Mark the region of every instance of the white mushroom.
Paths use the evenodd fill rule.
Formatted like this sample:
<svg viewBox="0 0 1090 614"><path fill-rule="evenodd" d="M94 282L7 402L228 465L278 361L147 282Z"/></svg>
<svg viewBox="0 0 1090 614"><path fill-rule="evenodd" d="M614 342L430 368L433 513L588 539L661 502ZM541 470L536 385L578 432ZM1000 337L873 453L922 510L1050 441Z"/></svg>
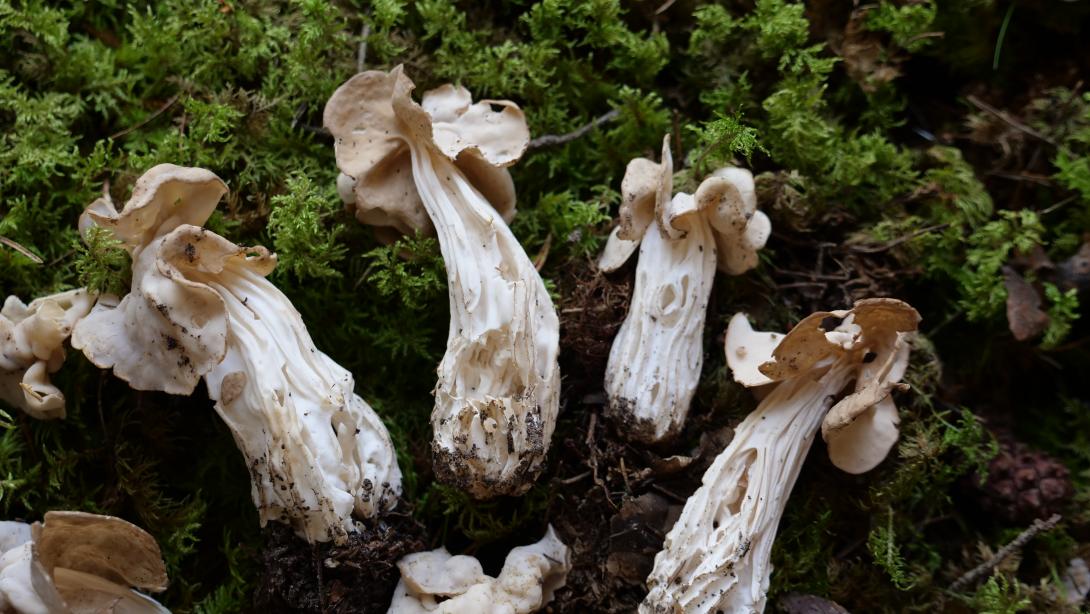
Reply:
<svg viewBox="0 0 1090 614"><path fill-rule="evenodd" d="M448 85L426 93L420 106L411 99L413 84L398 67L389 72L372 71L359 74L337 89L325 107L325 124L336 138L336 157L342 172L354 178L356 204L369 197L372 203L399 202L389 195L395 184L410 204L417 198L436 229L447 270L451 317L446 352L439 366L433 415L433 462L437 476L479 498L525 492L542 467L559 411L558 318L543 281L497 210L513 211L514 193L505 167L515 162L527 146L528 132L522 113L513 102L485 100L472 105L468 91ZM420 228L419 222L410 222L408 228Z"/></svg>
<svg viewBox="0 0 1090 614"><path fill-rule="evenodd" d="M663 142L661 165L640 157L630 162L622 183L621 221L611 234L598 266L606 272L622 266L639 245L640 252L633 293L627 316L614 341L606 368L605 389L609 399L608 411L622 425L627 436L646 442L656 442L676 434L682 428L701 373L703 354L703 327L716 268L734 276L757 266L757 252L765 243L771 230L768 218L757 210L753 179L749 171L735 168L721 168L703 181L694 195L679 193L671 197L673 168L668 136Z"/></svg>
<svg viewBox="0 0 1090 614"><path fill-rule="evenodd" d="M554 592L565 584L567 574L571 568L569 552L550 526L542 540L534 544L515 548L509 553L499 576L495 578L486 575L476 558L462 555L452 557L445 548L407 555L398 564L402 576L387 614L420 614L429 613L452 614L526 614L537 611L552 600Z"/></svg>
<svg viewBox="0 0 1090 614"><path fill-rule="evenodd" d="M202 376L219 413L231 430L252 476L252 494L263 525L269 520L284 521L310 542L338 539L355 530L353 513L369 518L397 503L401 476L389 435L377 415L355 392L352 375L315 347L300 316L286 296L264 277L275 268L275 257L262 247L243 248L201 227L227 189L220 179L207 170L160 164L138 180L130 200L119 214L108 201L98 200L85 213L92 222L111 230L134 255L132 292L117 304L102 302L76 328L71 342L98 366L111 369L135 388L189 395Z"/></svg>
<svg viewBox="0 0 1090 614"><path fill-rule="evenodd" d="M904 373L909 350L908 337L916 329L920 316L907 304L889 298L858 301L851 311L818 312L803 320L769 352L772 333L754 332L743 314L735 314L727 334L727 359L738 380L746 386L775 384L772 390L736 429L734 438L706 472L700 488L688 500L676 524L669 533L648 580L649 593L639 610L644 613L763 612L771 570L770 557L776 530L792 488L815 435L820 426L834 464L854 474L871 469L885 457L897 436L897 411L889 394ZM854 379L854 391L833 404ZM753 365L759 364L760 378L753 374Z"/></svg>
<svg viewBox="0 0 1090 614"><path fill-rule="evenodd" d="M90 311L95 299L84 289L63 292L37 299L25 306L16 296L9 296L0 310L0 398L38 419L56 419L65 417L65 400L60 390L51 383L49 375L59 369L65 358L63 343L69 337L76 322Z"/></svg>
<svg viewBox="0 0 1090 614"><path fill-rule="evenodd" d="M159 593L167 588L167 574L158 545L150 535L138 527L119 518L78 512L48 512L43 522L31 525L15 522L3 522L3 553L0 557L0 611L24 614L90 614L94 613L159 614L169 611L151 598L135 589Z"/></svg>

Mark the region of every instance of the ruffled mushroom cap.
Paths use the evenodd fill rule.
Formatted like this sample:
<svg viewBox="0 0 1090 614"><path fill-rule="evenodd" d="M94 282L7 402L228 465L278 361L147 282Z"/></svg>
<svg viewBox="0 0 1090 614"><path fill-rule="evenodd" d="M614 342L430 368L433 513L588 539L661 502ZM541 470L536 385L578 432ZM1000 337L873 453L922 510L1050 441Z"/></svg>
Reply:
<svg viewBox="0 0 1090 614"><path fill-rule="evenodd" d="M0 560L0 604L18 612L74 613L125 612L135 614L168 612L160 604L135 589L159 593L167 588L166 570L158 544L147 532L119 518L78 512L48 512L43 522L30 525L9 522L11 539L5 541L6 550ZM22 525L25 529L17 530L11 525Z"/></svg>
<svg viewBox="0 0 1090 614"><path fill-rule="evenodd" d="M72 347L82 350L91 362L102 369L110 369L137 390L158 390L173 394L191 394L201 376L222 360L226 350L227 319L222 300L214 290L175 275L176 266L190 257L187 253L170 260L160 259L159 249L168 234L181 225L202 225L228 189L212 171L161 164L148 171L135 184L131 197L121 212L117 212L110 200L102 197L90 205L81 219L81 228L85 230L92 224L108 229L124 244L132 256L132 291L117 304L104 299L75 327L72 337Z"/></svg>
<svg viewBox="0 0 1090 614"><path fill-rule="evenodd" d="M663 139L661 164L644 158L635 158L629 162L621 185L622 199L618 216L618 225L613 229L598 263L600 269L609 273L623 265L644 239L654 221L668 241L683 240L698 222L694 216L702 217L714 231L718 269L726 274L740 275L758 264L758 252L766 243L771 233L771 224L767 215L757 209L755 186L752 175L748 170L732 167L719 168L702 181L694 195L682 193L672 196L673 164L668 135Z"/></svg>
<svg viewBox="0 0 1090 614"><path fill-rule="evenodd" d="M16 296L9 296L0 310L0 398L38 419L56 419L65 417L65 400L60 390L51 383L49 375L59 369L65 357L63 343L70 335L76 323L90 312L95 299L85 289L64 292L37 299L25 306Z"/></svg>
<svg viewBox="0 0 1090 614"><path fill-rule="evenodd" d="M470 612L481 614L527 614L537 611L552 600L554 592L565 584L567 574L571 567L568 549L558 538L550 525L543 539L532 545L514 548L507 556L501 574L496 579L486 575L476 558L462 555L452 557L444 548L408 555L398 562L401 576L388 614L418 614L425 613L460 614Z"/></svg>
<svg viewBox="0 0 1090 614"><path fill-rule="evenodd" d="M907 336L917 329L920 316L910 305L896 299L881 298L859 300L851 310L813 313L793 328L772 353L772 360L759 367L761 373L773 382L803 375L818 378L829 359L852 365L855 372L855 391L842 399L829 410L822 423L822 435L828 445L830 458L836 466L849 473L857 474L869 471L884 459L898 438L898 413L890 392L903 387L899 382L907 367L910 348ZM824 329L830 319L839 322L832 330ZM732 343L728 332L728 361Z"/></svg>
<svg viewBox="0 0 1090 614"><path fill-rule="evenodd" d="M449 84L424 93L420 107L427 118L428 130L406 124L394 108L395 90L413 87L400 65L389 72L369 71L358 74L339 87L326 104L322 121L334 137L337 163L342 173L338 181L338 192L362 223L408 235L418 231L433 233L434 229L413 179L409 139L423 138L454 163L476 189L508 223L515 215L515 188L506 167L517 161L529 144L529 132L522 111L511 101L482 100L474 104L467 89ZM378 234L381 239L397 238L387 232Z"/></svg>

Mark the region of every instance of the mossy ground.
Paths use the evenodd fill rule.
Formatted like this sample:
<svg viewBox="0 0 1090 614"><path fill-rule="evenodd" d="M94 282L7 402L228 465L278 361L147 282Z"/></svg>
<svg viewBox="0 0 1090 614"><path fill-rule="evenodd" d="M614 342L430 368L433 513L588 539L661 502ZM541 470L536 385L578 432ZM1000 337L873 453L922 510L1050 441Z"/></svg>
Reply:
<svg viewBox="0 0 1090 614"><path fill-rule="evenodd" d="M790 502L775 549L771 601L791 590L827 596L853 611L1065 611L1053 590L1071 557L1090 555L1090 357L1078 266L1028 266L1030 253L1065 263L1090 233L1090 61L1082 34L1090 25L1090 2L881 0L867 5L832 1L740 0L721 3L601 0L364 2L211 0L58 2L0 0L0 234L43 261L0 245L0 289L27 299L70 286L124 287L127 261L101 237L84 246L74 231L78 212L106 188L122 203L136 177L158 162L206 167L223 177L232 190L210 225L235 242L267 244L281 256L274 279L304 315L319 346L356 375L358 390L385 418L399 449L407 500L432 545L478 554L494 570L509 547L529 541L552 521L574 548L576 568L553 611L631 610L643 590L632 578L656 547L658 507L678 504L698 483L700 463L676 472L659 459L700 448L700 434L737 423L754 402L728 380L719 347L729 315L746 309L761 328L782 329L814 309L843 307L858 297L892 295L912 302L925 319L902 407L902 440L892 458L864 477L838 473L815 444ZM531 151L513 170L520 202L513 228L552 286L563 321L564 408L546 473L525 497L477 504L430 479L428 420L435 366L443 352L447 317L445 279L435 240L417 237L383 248L340 207L331 143L318 127L324 100L361 62L370 69L403 63L421 91L447 81L460 81L478 97L511 98L525 109L533 135L565 133L615 108L617 118L572 143ZM117 513L146 527L161 541L173 582L163 601L179 611L228 612L249 608L262 571L262 543L244 466L202 390L190 398L134 392L72 353L58 378L68 398L68 420L42 424L15 412L0 436L0 511L5 518L37 518L49 508ZM624 165L632 156L653 156L666 132L671 133L680 189L692 188L705 172L732 160L752 168L775 230L758 269L740 278L718 277L707 320L704 377L684 436L660 450L622 445L602 415L600 376L611 335L623 313L632 269L597 278L590 263L610 226ZM1067 464L1078 491L1059 528L1039 537L983 584L952 593L950 583L1020 531L977 512L965 481L996 449L989 431L1000 427ZM1051 324L1031 341L1015 341L1007 329L1003 267L1010 265L1036 286Z"/></svg>

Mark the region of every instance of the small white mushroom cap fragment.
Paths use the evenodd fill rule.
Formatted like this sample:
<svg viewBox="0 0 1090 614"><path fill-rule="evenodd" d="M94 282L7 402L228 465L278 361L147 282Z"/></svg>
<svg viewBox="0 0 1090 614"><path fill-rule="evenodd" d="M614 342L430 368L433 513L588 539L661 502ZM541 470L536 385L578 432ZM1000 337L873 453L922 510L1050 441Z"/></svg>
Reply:
<svg viewBox="0 0 1090 614"><path fill-rule="evenodd" d="M341 172L337 182L338 191L346 205L362 223L375 226L380 239L390 242L400 234L434 233L434 229L413 176L411 150L401 135L387 129L398 121L390 102L395 83L391 72L367 71L357 75L338 88L325 107L323 122L334 136L337 162ZM433 140L436 147L451 159L472 187L509 223L515 214L516 199L513 181L505 167L517 160L529 139L529 133L523 115L517 106L508 101L483 100L475 104L464 87L447 84L424 94L421 105L432 119ZM492 110L493 105L503 108L499 113Z"/></svg>
<svg viewBox="0 0 1090 614"><path fill-rule="evenodd" d="M316 348L300 316L287 297L265 278L276 265L275 257L262 247L241 247L201 227L227 189L209 170L160 165L141 177L125 210L118 213L109 202L96 201L85 214L91 221L111 230L123 241L134 257L132 291L118 303L101 302L76 329L72 342L100 367L109 368L136 388L189 395L202 376L219 413L232 431L252 477L252 494L263 525L270 520L285 522L308 541L336 540L355 530L354 513L369 518L394 505L400 492L400 474L390 437L377 415L355 392L351 374Z"/></svg>
<svg viewBox="0 0 1090 614"><path fill-rule="evenodd" d="M571 568L569 552L550 526L542 540L532 545L516 547L509 553L499 576L495 578L486 575L476 558L462 555L452 556L444 548L408 555L398 562L401 578L395 592L388 614L418 614L429 613L452 614L527 614L537 611L552 600L554 592L565 584L567 574Z"/></svg>
<svg viewBox="0 0 1090 614"><path fill-rule="evenodd" d="M65 400L60 390L51 383L49 375L59 369L65 358L64 341L71 335L74 325L91 310L95 300L86 290L80 289L63 292L34 300L28 306L14 296L9 296L0 310L0 398L37 419L57 419L65 417Z"/></svg>
<svg viewBox="0 0 1090 614"><path fill-rule="evenodd" d="M522 113L514 103L503 101L472 102L466 89L447 85L426 93L421 104L412 101L413 84L398 67L389 72L372 71L356 75L333 94L325 109L325 123L337 140L336 155L342 172L357 178L355 195L357 207L363 198L386 199L384 187L368 187L376 181L380 157L399 170L381 177L405 183L393 201L419 204L435 226L447 270L451 317L446 352L439 366L433 415L433 465L440 480L457 485L478 498L525 493L543 465L559 409L558 317L542 280L503 219L503 212L513 212L515 194L505 167L516 162L527 146L529 134Z"/></svg>
<svg viewBox="0 0 1090 614"><path fill-rule="evenodd" d="M664 138L661 164L640 157L629 162L623 181L619 223L610 236L598 264L602 271L616 270L640 247L635 283L628 314L613 343L606 369L605 387L609 400L609 413L625 426L627 436L646 442L660 441L677 433L683 425L702 370L704 321L716 269L736 276L757 265L757 251L764 246L770 232L769 219L757 209L752 176L746 169L721 168L703 181L694 195L683 193L672 195L673 167L668 138Z"/></svg>
<svg viewBox="0 0 1090 614"><path fill-rule="evenodd" d="M742 313L732 319L726 338L727 359L737 381L747 386L773 385L772 390L735 430L734 438L704 475L701 487L690 497L657 558L648 580L649 594L639 609L643 613L751 613L764 611L771 567L770 558L777 527L804 460L819 427L825 435L833 463L849 472L871 469L885 457L897 436L897 411L889 395L903 374L909 350L908 338L916 329L920 316L907 304L890 298L858 301L852 310L816 313L804 319L776 344L772 333L754 331ZM833 404L854 379L854 391Z"/></svg>
<svg viewBox="0 0 1090 614"><path fill-rule="evenodd" d="M161 592L167 588L166 570L158 545L148 533L120 518L77 512L48 512L43 522L31 524L4 522L5 549L0 559L0 611L24 614L80 614L103 613L130 614L159 614L169 611L152 598L138 591Z"/></svg>

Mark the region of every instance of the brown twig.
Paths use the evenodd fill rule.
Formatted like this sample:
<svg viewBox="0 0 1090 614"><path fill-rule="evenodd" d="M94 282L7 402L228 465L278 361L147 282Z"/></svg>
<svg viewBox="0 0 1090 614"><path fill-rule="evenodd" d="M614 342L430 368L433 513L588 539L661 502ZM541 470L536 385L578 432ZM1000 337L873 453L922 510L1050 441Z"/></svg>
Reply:
<svg viewBox="0 0 1090 614"><path fill-rule="evenodd" d="M993 115L1009 125L1013 128L1049 144L1054 147L1058 147L1057 143L1047 136L1019 121L1008 113L994 107L973 95L970 95L965 99L977 108Z"/></svg>
<svg viewBox="0 0 1090 614"><path fill-rule="evenodd" d="M607 485L598 475L598 462L596 445L594 439L595 431L597 423L597 413L591 413L590 416L586 440L585 441L589 449L592 478L595 484L601 488L605 495L607 503L616 511L618 506L612 502L610 491Z"/></svg>
<svg viewBox="0 0 1090 614"><path fill-rule="evenodd" d="M619 115L619 110L613 109L588 123L573 131L562 135L544 135L531 140L527 147L527 151L532 151L541 148L564 144L580 138L601 125L615 120Z"/></svg>
<svg viewBox="0 0 1090 614"><path fill-rule="evenodd" d="M167 100L161 107L138 123L108 137L110 139L117 139L143 127L161 115L176 103L180 97L180 92Z"/></svg>
<svg viewBox="0 0 1090 614"><path fill-rule="evenodd" d="M950 226L950 223L944 223L923 228L909 234L880 245L872 246L850 246L851 251L858 253L865 253L870 254L883 252L915 238L938 230L942 230Z"/></svg>
<svg viewBox="0 0 1090 614"><path fill-rule="evenodd" d="M37 264L42 264L43 260L27 248L13 240L3 236L0 236L0 243L4 244L31 260Z"/></svg>
<svg viewBox="0 0 1090 614"><path fill-rule="evenodd" d="M1058 514L1053 514L1049 519L1045 520L1038 519L1029 527L1021 533L1013 540L998 551L989 559L966 573L956 580L948 589L952 592L958 592L967 587L991 571L1011 555L1022 548L1038 534L1053 529L1063 518Z"/></svg>

